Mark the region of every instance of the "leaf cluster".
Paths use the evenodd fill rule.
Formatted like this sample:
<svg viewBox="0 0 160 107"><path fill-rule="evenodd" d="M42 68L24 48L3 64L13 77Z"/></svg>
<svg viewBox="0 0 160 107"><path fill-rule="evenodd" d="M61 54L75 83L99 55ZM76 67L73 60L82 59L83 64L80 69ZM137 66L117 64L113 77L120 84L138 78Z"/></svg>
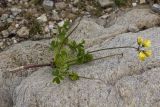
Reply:
<svg viewBox="0 0 160 107"><path fill-rule="evenodd" d="M58 84L67 77L72 80L74 81L79 79L79 77L77 73L70 70L70 66L73 65L78 64L82 64L91 61L93 58L93 56L87 52L85 50L84 46L85 42L84 40L79 43L74 40L69 39L69 36L67 32L68 32L69 28L69 22L67 21L65 21L63 26L62 27L58 27L58 33L57 37L52 40L50 49L52 50L54 54L53 55L53 61L55 65L55 67L52 72L53 76L54 76L53 81L53 82Z"/></svg>

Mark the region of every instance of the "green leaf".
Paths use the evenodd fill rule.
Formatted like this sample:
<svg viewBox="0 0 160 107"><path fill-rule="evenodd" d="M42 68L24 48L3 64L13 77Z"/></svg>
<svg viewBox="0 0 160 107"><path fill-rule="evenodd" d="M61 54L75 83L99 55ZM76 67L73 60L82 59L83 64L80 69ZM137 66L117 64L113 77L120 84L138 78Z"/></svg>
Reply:
<svg viewBox="0 0 160 107"><path fill-rule="evenodd" d="M54 83L60 84L60 79L57 77L56 76L53 80L53 84Z"/></svg>
<svg viewBox="0 0 160 107"><path fill-rule="evenodd" d="M77 73L73 72L69 74L69 78L73 81L75 81L79 79L79 77Z"/></svg>

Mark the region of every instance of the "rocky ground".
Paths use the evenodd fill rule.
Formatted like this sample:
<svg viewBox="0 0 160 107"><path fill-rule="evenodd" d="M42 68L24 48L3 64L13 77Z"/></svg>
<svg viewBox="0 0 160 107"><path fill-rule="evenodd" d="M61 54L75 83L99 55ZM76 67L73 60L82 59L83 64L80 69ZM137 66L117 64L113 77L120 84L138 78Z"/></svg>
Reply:
<svg viewBox="0 0 160 107"><path fill-rule="evenodd" d="M56 0L51 1L43 0L5 0L0 2L0 60L0 107L160 107L160 61L159 51L160 49L160 16L152 11L146 4L130 8L118 8L113 1L103 0L98 0L98 3L91 0L68 0L64 1ZM83 65L73 66L72 69L82 76L95 78L93 79L81 79L75 82L66 79L65 81L58 85L52 83L52 77L51 73L52 69L50 67L36 68L22 71L15 73L8 72L9 69L28 64L42 64L51 62L52 58L52 54L48 49L51 39L57 35L57 26L62 20L68 19L75 24L77 23L80 16L82 16L80 23L76 30L72 33L71 38L78 41L82 39L86 39L86 50L94 50L99 48L121 46L137 46L137 37L141 36L145 38L149 38L152 42L152 46L153 56L143 62L138 60L136 51L131 49L119 49L112 51L106 51L100 52L94 55L96 57L120 53L125 54L122 56L115 56L111 58L108 58L91 62Z"/></svg>

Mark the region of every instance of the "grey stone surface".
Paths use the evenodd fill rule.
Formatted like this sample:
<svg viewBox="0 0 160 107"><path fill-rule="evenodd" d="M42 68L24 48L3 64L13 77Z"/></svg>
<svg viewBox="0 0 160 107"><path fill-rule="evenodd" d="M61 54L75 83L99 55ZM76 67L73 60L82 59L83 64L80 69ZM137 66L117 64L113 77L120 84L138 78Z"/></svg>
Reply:
<svg viewBox="0 0 160 107"><path fill-rule="evenodd" d="M0 88L0 107L12 107L13 106L13 102L11 97L9 93L7 92L9 91L4 90L6 89Z"/></svg>
<svg viewBox="0 0 160 107"><path fill-rule="evenodd" d="M154 26L158 26L160 23L160 17L158 15L151 13L149 9L132 9L132 10L122 15L116 19L115 24L114 24L111 26L104 29L103 32L101 32L99 36L93 38L89 38L88 40L86 38L86 42L87 40L88 42L87 46L89 46L89 47L93 45L93 43L95 44L100 43L107 39L109 39L113 37L118 35L119 34L125 33L131 31L131 29L129 28L135 27L137 31L140 30L142 30L153 27Z"/></svg>
<svg viewBox="0 0 160 107"><path fill-rule="evenodd" d="M15 89L14 97L14 103L15 107L21 107L22 105L25 107L36 107L36 105L43 107L51 107L55 106L66 107L101 107L147 107L152 107L152 105L156 105L159 100L159 89L160 91L159 83L160 79L158 76L160 75L158 66L160 62L159 57L159 53L160 45L159 47L160 36L159 38L160 32L160 28L153 28L137 33L130 33L122 34L109 41L105 41L92 47L87 50L92 50L98 48L121 46L136 46L136 40L139 35L142 35L143 37L151 39L152 43L153 56L144 62L139 61L137 57L137 52L133 49L120 49L112 51L108 51L102 52L95 54L95 57L99 57L113 54L124 53L124 57L118 56L114 57L92 62L87 64L75 66L71 69L78 72L79 75L94 78L92 79L81 79L75 82L71 82L70 80L66 80L59 85L53 84L52 81L52 77L51 73L52 69L48 67L42 68L38 70L22 81L20 85Z"/></svg>

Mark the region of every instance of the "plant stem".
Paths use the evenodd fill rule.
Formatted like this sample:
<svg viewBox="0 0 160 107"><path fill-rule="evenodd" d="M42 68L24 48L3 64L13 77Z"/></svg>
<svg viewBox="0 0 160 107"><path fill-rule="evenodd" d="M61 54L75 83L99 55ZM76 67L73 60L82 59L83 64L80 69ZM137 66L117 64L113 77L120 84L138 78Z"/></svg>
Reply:
<svg viewBox="0 0 160 107"><path fill-rule="evenodd" d="M111 57L119 55L123 56L123 53L119 54L115 54L102 57L94 59L90 61L89 62L102 59L105 58ZM73 59L73 60L66 62L69 63L71 64L69 65L73 65L77 64L76 60L78 59ZM87 63L87 62L86 61L86 63Z"/></svg>
<svg viewBox="0 0 160 107"><path fill-rule="evenodd" d="M119 54L115 54L102 57L91 60L93 61L98 60L110 57L116 56L120 55L123 56L123 53Z"/></svg>
<svg viewBox="0 0 160 107"><path fill-rule="evenodd" d="M74 30L75 32L75 30L78 26L79 25L82 18L81 16L80 19L77 25L72 29L70 30L72 31L68 31L65 38L64 39L60 45L59 52L57 53L60 53L60 51L62 48L65 42L68 38L73 32Z"/></svg>
<svg viewBox="0 0 160 107"><path fill-rule="evenodd" d="M9 72L16 72L20 70L32 68L40 67L49 66L53 66L54 68L54 64L48 63L44 64L31 64L23 66L22 66L9 70Z"/></svg>
<svg viewBox="0 0 160 107"><path fill-rule="evenodd" d="M126 48L130 48L138 50L138 48L130 46L125 46L121 47L117 47L105 48L100 49L92 51L87 52L90 53L92 53L102 51L106 50L119 49Z"/></svg>
<svg viewBox="0 0 160 107"><path fill-rule="evenodd" d="M82 78L92 80L98 80L104 83L106 82L101 79L88 77L83 76L79 76L79 78Z"/></svg>

